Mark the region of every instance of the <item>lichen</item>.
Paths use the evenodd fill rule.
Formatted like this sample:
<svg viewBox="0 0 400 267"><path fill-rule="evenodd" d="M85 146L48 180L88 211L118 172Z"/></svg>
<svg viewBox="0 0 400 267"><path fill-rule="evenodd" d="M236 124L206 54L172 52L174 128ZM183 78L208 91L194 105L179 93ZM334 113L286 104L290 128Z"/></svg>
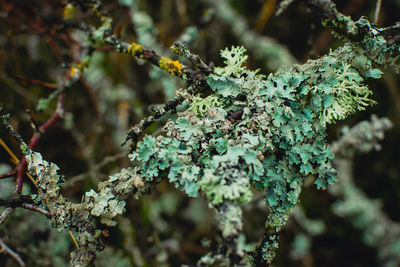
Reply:
<svg viewBox="0 0 400 267"><path fill-rule="evenodd" d="M128 54L132 55L133 56L134 56L143 51L144 49L144 47L143 46L133 42L129 45L131 46L128 46L127 50Z"/></svg>
<svg viewBox="0 0 400 267"><path fill-rule="evenodd" d="M66 4L63 10L63 19L66 20L73 20L75 16L75 12L76 8L75 7L72 3L67 3L69 4Z"/></svg>
<svg viewBox="0 0 400 267"><path fill-rule="evenodd" d="M192 102L190 105L189 110L196 114L198 116L202 117L213 107L219 107L223 105L223 104L217 95L211 95L209 97L203 98L199 96L193 96L192 98Z"/></svg>
<svg viewBox="0 0 400 267"><path fill-rule="evenodd" d="M324 189L336 181L336 172L330 164L334 156L326 140L326 126L374 103L369 97L371 93L363 81L367 77L380 78L381 71L372 68L370 61L357 62L357 58L367 57L364 50L346 43L343 47L318 60L309 60L306 64L282 68L278 73L265 77L247 69L243 66L247 58L244 54L245 49L240 47L223 50L221 53L226 60L226 66L217 68L206 78L213 94L203 99L192 95L193 102L188 110L178 114L178 119L168 121L164 129L164 134L157 137L146 136L137 146L137 150L129 156L139 166L138 173L147 182L164 176L190 196L198 196L201 191L220 216L219 225L231 225L227 215L217 207L228 203L238 207L250 201L252 195L251 187L264 190L270 211L267 227L268 239L261 247L262 256L266 262L271 262L278 246L279 232L290 216L291 211L298 201L304 179L312 174L315 178L314 183L318 189ZM237 223L236 236L242 227ZM204 104L202 109L198 104Z"/></svg>
<svg viewBox="0 0 400 267"><path fill-rule="evenodd" d="M166 71L172 75L174 76L174 75L182 73L182 64L178 61L177 60L173 61L173 60L167 57L161 57L159 64L160 68Z"/></svg>

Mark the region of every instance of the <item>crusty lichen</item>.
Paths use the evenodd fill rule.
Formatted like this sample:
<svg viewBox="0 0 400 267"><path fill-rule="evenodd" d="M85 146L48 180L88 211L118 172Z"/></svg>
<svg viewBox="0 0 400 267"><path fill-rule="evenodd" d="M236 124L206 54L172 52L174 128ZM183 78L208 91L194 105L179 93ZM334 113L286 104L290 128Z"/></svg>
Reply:
<svg viewBox="0 0 400 267"><path fill-rule="evenodd" d="M133 42L128 46L127 51L127 53L130 55L135 56L140 53L144 50L144 47L143 46L138 44L134 42Z"/></svg>
<svg viewBox="0 0 400 267"><path fill-rule="evenodd" d="M159 67L174 76L174 75L181 74L182 72L182 65L179 61L175 60L175 61L167 57L161 57L160 61L159 62Z"/></svg>

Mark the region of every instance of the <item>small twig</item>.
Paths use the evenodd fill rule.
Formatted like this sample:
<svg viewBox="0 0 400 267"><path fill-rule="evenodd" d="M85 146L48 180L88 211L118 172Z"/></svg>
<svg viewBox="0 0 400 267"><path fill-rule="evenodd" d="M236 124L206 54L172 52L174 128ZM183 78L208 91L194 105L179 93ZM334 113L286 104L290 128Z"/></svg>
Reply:
<svg viewBox="0 0 400 267"><path fill-rule="evenodd" d="M15 155L11 150L0 137L0 144L6 151L10 156L11 157L11 161L16 164L20 161L18 159Z"/></svg>
<svg viewBox="0 0 400 267"><path fill-rule="evenodd" d="M115 155L104 158L104 160L99 163L91 168L88 172L82 173L70 178L69 180L64 183L63 188L65 188L71 186L75 183L85 178L88 174L97 172L103 167L110 163L118 160L126 156L126 153L122 152Z"/></svg>
<svg viewBox="0 0 400 267"><path fill-rule="evenodd" d="M26 110L30 117L31 125L35 132L37 132L39 129L39 127L33 113L31 109L28 109Z"/></svg>
<svg viewBox="0 0 400 267"><path fill-rule="evenodd" d="M40 207L36 206L30 196L21 196L21 195L16 198L11 200L6 200L0 199L0 206L6 206L10 208L15 208L20 207L34 211L42 214L49 218L50 218L51 214L47 210Z"/></svg>
<svg viewBox="0 0 400 267"><path fill-rule="evenodd" d="M9 134L15 139L20 147L27 147L26 143L25 143L20 135L16 133L16 132L12 126L8 123L8 115L1 115L0 113L0 121L6 129ZM9 150L6 149L9 154L11 150L7 149ZM5 147L2 143L2 141L1 140L1 144L5 149Z"/></svg>
<svg viewBox="0 0 400 267"><path fill-rule="evenodd" d="M174 53L186 58L197 68L202 72L205 74L209 74L212 73L212 69L205 63L203 61L198 55L194 54L182 44L178 42L175 42L171 47L171 49Z"/></svg>
<svg viewBox="0 0 400 267"><path fill-rule="evenodd" d="M154 115L150 116L147 117L131 128L128 133L126 138L122 144L122 146L125 145L130 139L132 142L132 148L130 149L134 150L139 137L151 124L166 114L171 110L175 110L178 105L182 103L185 99L180 93L176 97L161 107L156 109Z"/></svg>
<svg viewBox="0 0 400 267"><path fill-rule="evenodd" d="M377 0L375 13L374 22L377 26L379 21L379 16L381 8L382 0Z"/></svg>
<svg viewBox="0 0 400 267"><path fill-rule="evenodd" d="M43 87L55 89L59 87L55 84L46 82L36 79L31 79L24 77L20 75L15 75L14 77L17 79L21 80L22 82L26 84L39 85L43 86Z"/></svg>
<svg viewBox="0 0 400 267"><path fill-rule="evenodd" d="M333 31L337 33L338 35L347 39L353 42L359 42L365 38L369 38L371 32L366 30L355 22L349 17L345 16L336 9L335 3L330 0L302 0L305 4L315 9L325 20L326 26L331 27ZM400 42L400 22L395 23L397 24L381 29L374 28L379 31L379 34L385 38L389 45L392 45ZM377 11L378 15L379 13L378 9Z"/></svg>
<svg viewBox="0 0 400 267"><path fill-rule="evenodd" d="M0 225L2 225L5 220L14 212L15 208L9 208L11 207L7 208L2 212L2 214L0 216Z"/></svg>
<svg viewBox="0 0 400 267"><path fill-rule="evenodd" d="M0 179L8 178L14 176L16 173L15 169L14 171L11 171L0 175Z"/></svg>
<svg viewBox="0 0 400 267"><path fill-rule="evenodd" d="M255 31L259 34L261 34L267 22L270 18L274 11L276 4L277 1L275 0L265 0L262 6L262 9L260 14L255 24Z"/></svg>
<svg viewBox="0 0 400 267"><path fill-rule="evenodd" d="M31 204L24 203L20 206L23 208L31 210L42 214L49 218L51 218L51 214L46 210L35 205Z"/></svg>
<svg viewBox="0 0 400 267"><path fill-rule="evenodd" d="M19 164L20 161L19 160L15 155L8 147L3 141L0 137L0 144L6 151L10 156L11 157L10 161L16 165ZM32 182L36 187L36 183L34 178L27 172L24 173L27 175L27 176Z"/></svg>
<svg viewBox="0 0 400 267"><path fill-rule="evenodd" d="M24 262L20 256L6 245L4 241L0 238L0 252L4 252L10 255L19 265L20 266L26 266L25 262Z"/></svg>

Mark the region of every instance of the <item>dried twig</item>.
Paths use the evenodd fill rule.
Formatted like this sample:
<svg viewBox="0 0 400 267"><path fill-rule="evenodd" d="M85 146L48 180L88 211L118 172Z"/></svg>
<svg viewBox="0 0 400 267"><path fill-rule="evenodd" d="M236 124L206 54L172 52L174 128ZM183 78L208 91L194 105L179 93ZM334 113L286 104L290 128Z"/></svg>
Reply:
<svg viewBox="0 0 400 267"><path fill-rule="evenodd" d="M0 238L0 252L4 252L10 255L19 265L20 266L26 266L25 262L24 262L20 256L6 245L4 241Z"/></svg>

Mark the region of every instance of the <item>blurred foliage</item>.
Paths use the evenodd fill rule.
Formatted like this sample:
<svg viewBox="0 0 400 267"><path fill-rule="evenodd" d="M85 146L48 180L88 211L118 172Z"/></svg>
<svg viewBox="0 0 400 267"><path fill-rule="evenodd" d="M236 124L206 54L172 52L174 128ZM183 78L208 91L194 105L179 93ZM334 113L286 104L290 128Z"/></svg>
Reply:
<svg viewBox="0 0 400 267"><path fill-rule="evenodd" d="M267 0L238 0L224 1L236 17L247 28L242 32L207 0L121 0L117 1L103 1L103 7L113 19L114 34L124 41L139 43L163 56L173 56L168 47L178 39L210 65L222 66L224 60L218 55L225 47L244 45L248 50L248 69L256 69L266 75L286 63L301 62L321 56L342 44L320 25L320 17L295 0L280 16L272 16L263 23L262 10ZM141 60L110 51L106 47L95 50L85 74L66 93L64 118L45 133L35 149L47 160L57 163L66 179L62 194L78 202L84 193L121 168L131 164L125 154L127 150L120 145L129 127L150 113L150 108L171 99L179 88L184 86L182 81ZM45 0L5 0L0 3L0 105L11 116L10 122L26 141L34 134L28 110L32 110L36 121L41 124L47 120L56 108L56 100L50 101L47 109L36 111L39 100L47 98L63 80L69 66L81 62L88 49L84 35L79 31L63 27L64 2ZM188 197L167 182L161 182L152 193L138 200L128 199L124 216L119 219L116 227L104 228L102 234L106 249L98 255L95 266L177 266L181 264L192 265L208 251L205 245L221 238L217 230L214 215L204 200ZM352 224L351 218L338 216L333 211L334 203L339 200L328 192L314 190L306 185L300 197L303 210L295 213L281 234L280 247L274 266L374 266L386 263L379 258L377 249L364 243L362 231ZM388 67L379 81L366 80L374 94L373 98L378 104L345 120L329 127L328 140L337 140L343 125L352 125L369 118L371 113L387 117L395 124L387 134L380 151L356 156L354 163L354 183L368 198L379 199L382 211L392 220L399 221L398 206L400 202L400 169L396 155L400 148L400 78ZM45 216L28 210L18 209L0 228L0 238L24 259L27 266L67 266L70 252L74 245L68 234L51 228ZM268 210L262 199L255 192L252 200L244 209L244 231L247 237L243 246L260 243ZM348 1L336 1L339 10L356 20L363 14L373 21L375 1L358 0ZM388 0L383 3L378 25L382 27L393 25L399 19L400 5L399 0ZM277 56L274 62L267 62L263 43L268 37L287 48L286 57ZM14 178L0 179L0 199L12 197ZM0 174L10 171L13 166L6 151L0 149ZM101 24L93 14L78 8L74 13L77 20ZM18 144L0 127L0 137L20 157ZM16 266L16 262L6 254L0 254L0 262L6 266ZM147 129L149 134L157 133L167 118L163 118ZM24 194L35 193L35 187L25 177ZM400 254L400 247L392 248Z"/></svg>

